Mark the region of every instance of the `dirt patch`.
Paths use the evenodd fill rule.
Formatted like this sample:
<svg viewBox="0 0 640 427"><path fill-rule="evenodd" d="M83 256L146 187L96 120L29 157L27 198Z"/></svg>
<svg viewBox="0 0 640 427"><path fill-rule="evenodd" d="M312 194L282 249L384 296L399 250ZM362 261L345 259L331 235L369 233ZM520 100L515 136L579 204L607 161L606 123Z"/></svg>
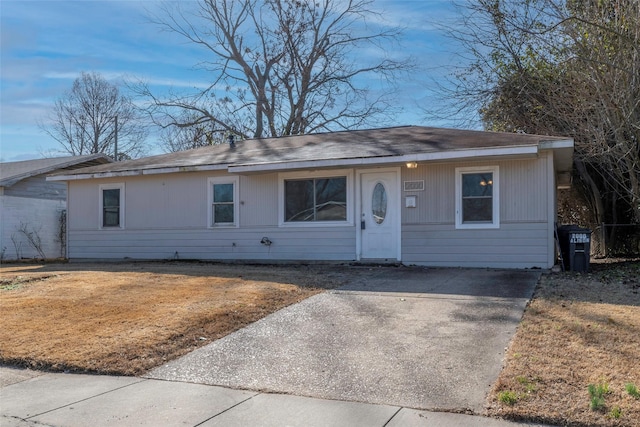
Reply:
<svg viewBox="0 0 640 427"><path fill-rule="evenodd" d="M355 273L352 267L332 266L328 273L319 266L253 266L205 263L167 263L6 265L0 267L0 311L3 317L0 332L0 363L40 369L110 374L137 375L230 333L275 311L326 289L342 285Z"/></svg>
<svg viewBox="0 0 640 427"><path fill-rule="evenodd" d="M525 314L508 352L504 368L489 397L488 415L523 421L532 421L566 426L640 426L640 396L635 397L627 389L629 383L640 391L640 261L592 264L592 272L587 274L571 273L553 273L544 275ZM592 408L589 384L603 392L602 400Z"/></svg>

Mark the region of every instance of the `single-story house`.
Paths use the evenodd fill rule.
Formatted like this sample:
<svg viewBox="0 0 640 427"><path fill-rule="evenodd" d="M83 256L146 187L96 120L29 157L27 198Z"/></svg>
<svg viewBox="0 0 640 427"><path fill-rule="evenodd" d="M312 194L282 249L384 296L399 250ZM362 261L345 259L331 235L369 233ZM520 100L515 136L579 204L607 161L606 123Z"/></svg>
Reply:
<svg viewBox="0 0 640 427"><path fill-rule="evenodd" d="M250 140L86 168L48 177L52 180L68 182L68 258L73 259L173 259L279 261L401 262L408 265L516 268L551 268L555 262L556 188L569 182L574 144L571 138L409 126L350 131Z"/></svg>
<svg viewBox="0 0 640 427"><path fill-rule="evenodd" d="M41 254L29 242L25 233L30 233L36 245L40 242L40 248L47 258L65 257L63 240L65 224L64 213L66 209L67 187L64 182L49 182L45 179L48 174L108 163L112 160L103 153L79 156L72 156L0 163L0 248L3 260L13 260L23 258L40 258Z"/></svg>

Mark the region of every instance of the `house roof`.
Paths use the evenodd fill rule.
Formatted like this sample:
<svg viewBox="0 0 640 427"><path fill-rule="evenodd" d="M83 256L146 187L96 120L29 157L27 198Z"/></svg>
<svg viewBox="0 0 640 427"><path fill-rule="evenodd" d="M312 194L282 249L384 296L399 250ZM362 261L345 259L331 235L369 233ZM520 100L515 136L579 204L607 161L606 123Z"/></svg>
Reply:
<svg viewBox="0 0 640 427"><path fill-rule="evenodd" d="M207 170L225 170L236 173L245 173L296 169L361 165L399 164L409 161L431 161L500 156L536 156L540 150L551 149L564 150L570 163L556 166L570 169L574 141L569 138L535 135L450 129L414 126L402 126L389 128L322 133L274 138L251 139L237 142L234 148L227 144L210 146L173 153L108 164L67 172L51 178L55 180L63 180Z"/></svg>
<svg viewBox="0 0 640 427"><path fill-rule="evenodd" d="M103 164L113 161L103 153L77 156L70 156L49 158L12 162L6 162L0 163L0 186L4 187L8 187L13 185L20 181L37 175L49 173L55 171L67 171L77 168L89 167Z"/></svg>

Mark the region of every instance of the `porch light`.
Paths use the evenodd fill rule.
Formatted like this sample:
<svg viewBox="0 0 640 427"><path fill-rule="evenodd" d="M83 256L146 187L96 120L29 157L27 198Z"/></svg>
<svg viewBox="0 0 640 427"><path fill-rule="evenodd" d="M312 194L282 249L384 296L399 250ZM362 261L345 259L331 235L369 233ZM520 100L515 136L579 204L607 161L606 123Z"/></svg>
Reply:
<svg viewBox="0 0 640 427"><path fill-rule="evenodd" d="M407 162L406 165L407 168L410 169L416 169L418 166L417 162Z"/></svg>

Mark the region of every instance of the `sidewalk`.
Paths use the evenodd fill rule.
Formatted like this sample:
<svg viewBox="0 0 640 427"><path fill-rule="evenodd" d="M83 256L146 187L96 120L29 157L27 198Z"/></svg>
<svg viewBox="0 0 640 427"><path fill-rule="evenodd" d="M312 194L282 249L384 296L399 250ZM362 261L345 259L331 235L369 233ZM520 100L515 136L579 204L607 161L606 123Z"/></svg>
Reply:
<svg viewBox="0 0 640 427"><path fill-rule="evenodd" d="M420 411L402 407L320 399L278 394L270 394L205 385L129 377L42 373L34 371L0 367L0 427L70 426L178 426L286 426L325 427L329 426L370 427L443 427L454 426L487 427L533 426L477 416L437 412Z"/></svg>

